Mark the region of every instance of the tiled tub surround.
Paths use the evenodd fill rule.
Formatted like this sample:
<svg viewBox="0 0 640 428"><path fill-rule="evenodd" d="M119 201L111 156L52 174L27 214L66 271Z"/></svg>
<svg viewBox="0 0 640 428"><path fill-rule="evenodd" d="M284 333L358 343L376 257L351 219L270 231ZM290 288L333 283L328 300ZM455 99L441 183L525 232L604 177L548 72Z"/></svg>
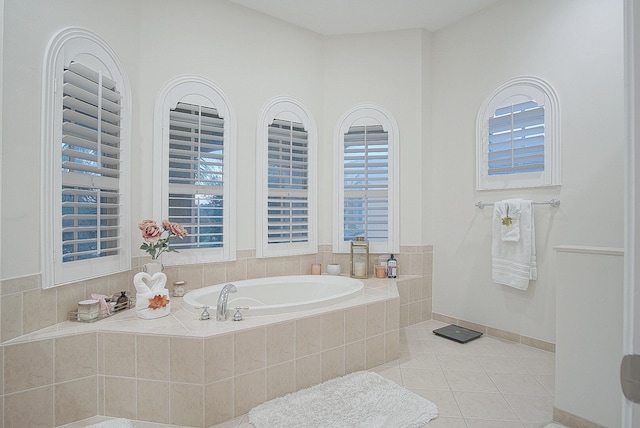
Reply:
<svg viewBox="0 0 640 428"><path fill-rule="evenodd" d="M149 259L142 257L131 260L134 268L130 271L43 290L40 274L0 281L0 342L4 342L39 330L67 320L69 312L77 309L77 302L89 298L93 293L112 294L124 290L134 294L133 277ZM312 263L321 263L324 272L328 263L339 263L343 272L348 272L349 254L332 254L330 245L320 245L318 254L312 255L257 259L253 250L238 250L237 261L193 265L165 266L169 285L177 280L187 281L187 290L205 286L247 279L275 276L309 274ZM420 321L430 319L431 307L431 285L433 252L431 246L403 246L397 257L401 276L423 277L419 284L414 278L410 285L404 281L398 285L401 301L401 325L405 326ZM371 254L371 263L377 262L378 254ZM372 268L369 276L374 276Z"/></svg>
<svg viewBox="0 0 640 428"><path fill-rule="evenodd" d="M398 358L399 347L400 299L397 290L398 282L410 291L413 276L404 280L368 279L364 293L352 299L326 308L287 314L245 318L242 322L199 321L198 316L181 309L181 298L174 298L171 316L153 320L139 320L132 309L92 324L66 321L5 343L0 347L3 379L3 428L33 426L51 427L87 418L97 414L185 426L206 427L246 413L252 407L269 399L354 371L371 368Z"/></svg>

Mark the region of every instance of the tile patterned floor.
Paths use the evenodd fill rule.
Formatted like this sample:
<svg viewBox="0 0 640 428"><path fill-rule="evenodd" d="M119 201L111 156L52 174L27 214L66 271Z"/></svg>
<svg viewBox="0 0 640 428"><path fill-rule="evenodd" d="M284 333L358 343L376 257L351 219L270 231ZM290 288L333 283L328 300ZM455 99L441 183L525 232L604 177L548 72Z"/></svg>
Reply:
<svg viewBox="0 0 640 428"><path fill-rule="evenodd" d="M400 359L372 370L435 403L439 410L439 417L428 424L428 428L542 428L552 421L555 362L553 353L488 336L484 336L466 344L460 344L434 335L431 331L447 324L432 320L401 329L400 338ZM211 428L253 428L245 415ZM164 425L134 422L134 428L169 427ZM84 425L69 425L70 428Z"/></svg>
<svg viewBox="0 0 640 428"><path fill-rule="evenodd" d="M401 354L399 360L372 369L383 376L434 402L439 408L439 417L428 424L429 428L542 428L552 421L555 363L555 354L538 349L488 336L484 336L466 344L460 344L434 335L431 331L447 324L432 320L401 329L400 346ZM214 428L251 428L246 415L219 425Z"/></svg>

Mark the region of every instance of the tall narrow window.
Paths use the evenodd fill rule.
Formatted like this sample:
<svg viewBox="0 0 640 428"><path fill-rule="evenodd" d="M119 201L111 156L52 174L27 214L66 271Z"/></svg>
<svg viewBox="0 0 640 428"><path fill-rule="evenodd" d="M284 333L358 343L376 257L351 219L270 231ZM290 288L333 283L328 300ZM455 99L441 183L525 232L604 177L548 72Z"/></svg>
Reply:
<svg viewBox="0 0 640 428"><path fill-rule="evenodd" d="M127 207L129 203L129 174L130 132L128 84L118 60L107 44L95 35L82 29L70 28L60 32L50 43L45 60L43 134L44 167L43 184L43 287L49 287L126 270L130 268L130 248Z"/></svg>
<svg viewBox="0 0 640 428"><path fill-rule="evenodd" d="M170 82L162 92L156 110L156 118L160 123L156 128L157 134L155 163L154 168L160 190L154 193L162 196L156 202L160 217L182 225L189 233L185 238L176 240L172 245L180 252L174 253L164 262L169 264L180 263L197 263L215 260L230 260L235 258L235 234L234 221L235 205L233 196L234 182L233 166L235 161L235 131L233 125L235 119L225 95L214 84L196 76L185 76Z"/></svg>
<svg viewBox="0 0 640 428"><path fill-rule="evenodd" d="M269 244L309 242L309 213L308 188L309 182L308 169L308 133L301 122L275 119L268 127L268 197L267 235Z"/></svg>
<svg viewBox="0 0 640 428"><path fill-rule="evenodd" d="M338 178L336 188L337 206L335 222L338 226L334 239L334 252L345 252L349 250L349 243L359 236L370 242L370 248L375 252L398 252L398 163L397 149L399 138L396 124L391 115L380 107L367 105L355 107L344 116L338 126L335 139L337 145L335 167L338 172Z"/></svg>
<svg viewBox="0 0 640 428"><path fill-rule="evenodd" d="M63 86L63 107L61 153L62 191L62 262L70 262L117 255L119 248L119 213L121 208L119 190L121 140L120 135L121 109L121 97L115 82L102 74L77 62L72 62L64 69Z"/></svg>
<svg viewBox="0 0 640 428"><path fill-rule="evenodd" d="M477 140L476 156L477 160L477 190L548 186L560 184L560 166L559 115L557 98L551 86L537 78L523 77L510 80L498 88L486 99L479 112L476 126Z"/></svg>
<svg viewBox="0 0 640 428"><path fill-rule="evenodd" d="M315 123L300 103L290 98L277 98L264 107L262 118L259 123L257 161L257 186L259 193L257 204L257 256L262 257L317 253L316 231L316 169L315 165L316 141Z"/></svg>
<svg viewBox="0 0 640 428"><path fill-rule="evenodd" d="M388 133L380 124L352 126L344 136L344 239L349 242L360 236L371 242L386 242L389 236L388 223L389 168Z"/></svg>
<svg viewBox="0 0 640 428"><path fill-rule="evenodd" d="M175 109L170 110L169 141L169 195L168 200L169 220L180 224L190 233L185 239L176 241L174 247L178 249L195 248L222 247L224 242L223 226L224 190L224 122L215 108L183 103L178 103Z"/></svg>

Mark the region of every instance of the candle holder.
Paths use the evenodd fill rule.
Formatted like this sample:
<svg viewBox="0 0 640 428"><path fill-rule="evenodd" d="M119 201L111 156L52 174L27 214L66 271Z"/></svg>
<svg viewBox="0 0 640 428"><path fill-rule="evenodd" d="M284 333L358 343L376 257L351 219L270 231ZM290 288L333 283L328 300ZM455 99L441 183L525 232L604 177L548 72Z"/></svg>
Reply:
<svg viewBox="0 0 640 428"><path fill-rule="evenodd" d="M351 241L350 252L350 276L354 278L367 278L369 270L369 242L364 240L364 237L357 237L355 241Z"/></svg>

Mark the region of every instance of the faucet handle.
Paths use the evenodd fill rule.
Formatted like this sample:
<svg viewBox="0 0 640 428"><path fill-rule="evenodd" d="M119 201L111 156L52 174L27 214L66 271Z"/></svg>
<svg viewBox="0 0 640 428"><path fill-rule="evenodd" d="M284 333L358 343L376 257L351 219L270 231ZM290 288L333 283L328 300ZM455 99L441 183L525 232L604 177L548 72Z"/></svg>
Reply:
<svg viewBox="0 0 640 428"><path fill-rule="evenodd" d="M248 307L235 307L235 312L233 317L233 321L241 321L243 318L243 314L242 316L241 310L247 310L250 308Z"/></svg>
<svg viewBox="0 0 640 428"><path fill-rule="evenodd" d="M210 315L207 309L210 307L205 305L204 305L202 306L196 306L195 309L203 309L203 311L200 317L200 320L208 320L210 319Z"/></svg>

